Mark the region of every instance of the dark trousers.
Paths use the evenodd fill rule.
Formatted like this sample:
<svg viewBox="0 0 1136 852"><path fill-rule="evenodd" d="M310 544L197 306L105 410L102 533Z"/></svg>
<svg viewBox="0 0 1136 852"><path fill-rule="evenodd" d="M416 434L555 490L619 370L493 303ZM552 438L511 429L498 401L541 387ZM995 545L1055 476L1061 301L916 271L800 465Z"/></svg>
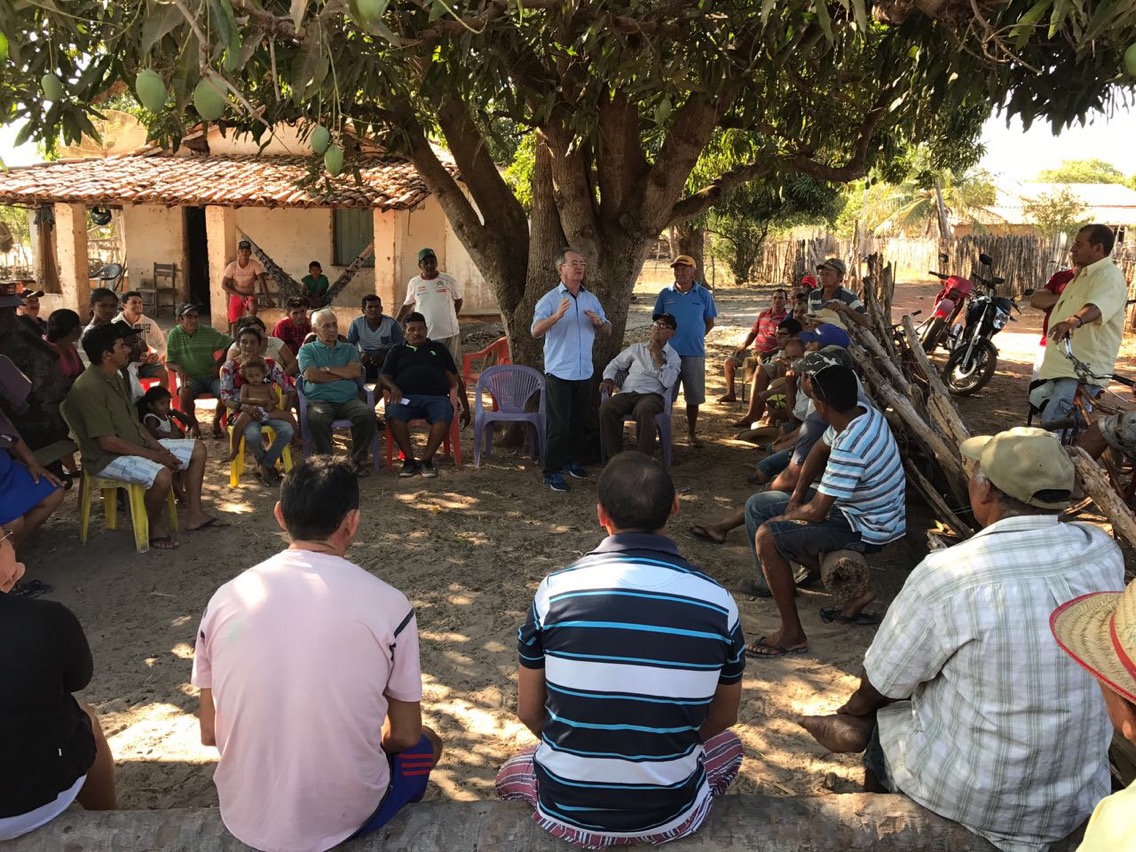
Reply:
<svg viewBox="0 0 1136 852"><path fill-rule="evenodd" d="M661 395L654 393L643 393L627 392L613 395L602 404L599 412L600 424L608 457L613 456L622 451L622 444L624 420L627 415L633 415L637 424L638 434L636 450L649 456L655 452L657 427L655 417L664 411L665 401Z"/></svg>
<svg viewBox="0 0 1136 852"><path fill-rule="evenodd" d="M587 415L592 393L592 379L576 380L565 380L546 373L547 389L546 416L547 420L547 448L544 475L548 475L561 471L568 462L580 462L585 456Z"/></svg>

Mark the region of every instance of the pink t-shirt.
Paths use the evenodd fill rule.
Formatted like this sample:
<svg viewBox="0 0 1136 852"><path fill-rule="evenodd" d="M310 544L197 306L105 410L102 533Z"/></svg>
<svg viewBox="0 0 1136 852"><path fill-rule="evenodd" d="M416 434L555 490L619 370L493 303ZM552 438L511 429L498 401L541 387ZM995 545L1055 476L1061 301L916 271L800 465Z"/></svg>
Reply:
<svg viewBox="0 0 1136 852"><path fill-rule="evenodd" d="M242 268L237 260L231 262L225 267L222 277L232 279L236 290L246 296L255 294L256 277L264 273L264 269L257 260L250 258L248 264Z"/></svg>
<svg viewBox="0 0 1136 852"><path fill-rule="evenodd" d="M329 849L353 834L375 810L389 785L389 766L379 741L390 698L410 703L422 700L417 628L412 606L402 593L343 558L303 550L287 550L239 574L214 594L201 621L191 683L214 691L216 742L221 756L214 777L224 824L239 840L258 849L279 852Z"/></svg>

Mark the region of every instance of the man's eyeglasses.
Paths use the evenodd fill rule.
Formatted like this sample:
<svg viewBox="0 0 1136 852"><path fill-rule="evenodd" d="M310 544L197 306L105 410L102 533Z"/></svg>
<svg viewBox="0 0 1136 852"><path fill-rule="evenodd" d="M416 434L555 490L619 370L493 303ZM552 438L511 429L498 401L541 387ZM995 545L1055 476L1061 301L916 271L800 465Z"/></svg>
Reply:
<svg viewBox="0 0 1136 852"><path fill-rule="evenodd" d="M674 328L668 323L661 320L657 320L652 323L652 326L669 330L674 330Z"/></svg>
<svg viewBox="0 0 1136 852"><path fill-rule="evenodd" d="M587 267L586 262L578 261L574 261L563 264L567 266L573 268L578 268L582 269Z"/></svg>

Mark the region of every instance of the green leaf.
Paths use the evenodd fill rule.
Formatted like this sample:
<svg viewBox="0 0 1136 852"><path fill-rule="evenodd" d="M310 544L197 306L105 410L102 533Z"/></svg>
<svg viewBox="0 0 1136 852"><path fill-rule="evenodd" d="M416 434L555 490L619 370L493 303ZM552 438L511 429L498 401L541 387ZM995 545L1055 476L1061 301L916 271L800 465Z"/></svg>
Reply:
<svg viewBox="0 0 1136 852"><path fill-rule="evenodd" d="M0 62L7 61L9 53L8 48L8 40L4 33L0 32Z"/></svg>
<svg viewBox="0 0 1136 852"><path fill-rule="evenodd" d="M776 4L776 0L763 0L760 13L763 26L767 24L769 16L771 12Z"/></svg>
<svg viewBox="0 0 1136 852"><path fill-rule="evenodd" d="M289 14L297 31L301 29L302 24L308 3L308 0L291 0L290 9Z"/></svg>
<svg viewBox="0 0 1136 852"><path fill-rule="evenodd" d="M1016 25L1011 29L1009 35L1017 47L1022 47L1034 35L1034 31L1037 25L1042 19L1053 4L1053 0L1038 0L1038 2L1019 18Z"/></svg>
<svg viewBox="0 0 1136 852"><path fill-rule="evenodd" d="M330 58L325 41L322 24L317 20L312 22L303 50L293 59L291 70L291 81L293 92L293 101L297 104L303 103L313 91L321 86L330 69Z"/></svg>
<svg viewBox="0 0 1136 852"><path fill-rule="evenodd" d="M139 50L142 55L148 54L158 42L180 25L186 23L185 19L179 9L172 4L159 2L154 4L155 8L145 19L143 24Z"/></svg>
<svg viewBox="0 0 1136 852"><path fill-rule="evenodd" d="M831 43L834 38L831 19L826 0L815 0L815 8L817 16L817 21L823 33L826 40Z"/></svg>
<svg viewBox="0 0 1136 852"><path fill-rule="evenodd" d="M858 27L863 31L867 29L869 25L868 16L864 0L851 0L854 17Z"/></svg>

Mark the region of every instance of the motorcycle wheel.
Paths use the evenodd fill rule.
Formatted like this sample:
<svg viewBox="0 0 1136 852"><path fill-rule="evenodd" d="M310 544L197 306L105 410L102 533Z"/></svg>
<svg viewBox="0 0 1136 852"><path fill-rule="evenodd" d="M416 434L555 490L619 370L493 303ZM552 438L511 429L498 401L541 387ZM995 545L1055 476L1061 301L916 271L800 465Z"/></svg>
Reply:
<svg viewBox="0 0 1136 852"><path fill-rule="evenodd" d="M960 341L957 347L953 350L942 371L942 378L952 393L961 396L971 395L989 383L995 372L997 364L997 350L989 340L979 339L974 343L970 359L964 364L964 358L970 348L968 341Z"/></svg>
<svg viewBox="0 0 1136 852"><path fill-rule="evenodd" d="M937 348L946 327L946 321L940 317L935 317L929 324L922 338L922 347L925 352L929 354L933 352Z"/></svg>

